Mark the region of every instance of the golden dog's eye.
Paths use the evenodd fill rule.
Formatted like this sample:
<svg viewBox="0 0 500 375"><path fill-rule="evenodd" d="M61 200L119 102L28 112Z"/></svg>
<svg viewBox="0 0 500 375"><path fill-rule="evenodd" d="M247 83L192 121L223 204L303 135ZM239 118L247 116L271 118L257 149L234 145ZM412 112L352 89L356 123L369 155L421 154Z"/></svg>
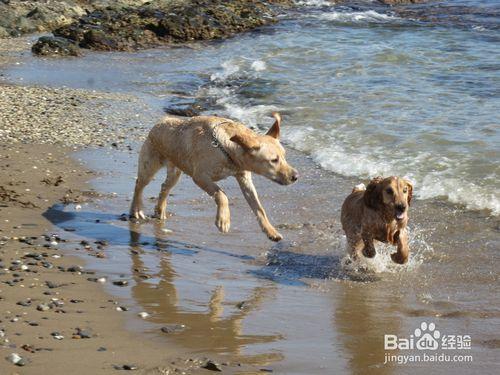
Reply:
<svg viewBox="0 0 500 375"><path fill-rule="evenodd" d="M394 194L393 193L393 189L392 188L388 188L387 190L386 188L386 192L390 195Z"/></svg>
<svg viewBox="0 0 500 375"><path fill-rule="evenodd" d="M402 192L406 194L408 190L409 189L405 188L402 190L404 191Z"/></svg>
<svg viewBox="0 0 500 375"><path fill-rule="evenodd" d="M275 158L270 160L272 164L278 163L279 159L279 157L277 157Z"/></svg>

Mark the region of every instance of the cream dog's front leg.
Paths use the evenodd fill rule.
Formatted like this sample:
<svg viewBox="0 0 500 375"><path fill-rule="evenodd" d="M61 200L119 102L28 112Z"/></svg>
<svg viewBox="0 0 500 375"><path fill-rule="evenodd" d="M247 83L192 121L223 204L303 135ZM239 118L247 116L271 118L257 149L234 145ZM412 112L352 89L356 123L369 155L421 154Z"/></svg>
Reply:
<svg viewBox="0 0 500 375"><path fill-rule="evenodd" d="M193 176L194 182L202 189L215 199L217 207L217 212L215 224L220 231L224 233L228 232L230 228L230 214L227 195L223 191L217 184L212 181L210 177L203 175Z"/></svg>
<svg viewBox="0 0 500 375"><path fill-rule="evenodd" d="M251 172L244 172L235 176L239 184L244 196L257 218L260 225L262 229L266 234L270 240L275 241L279 241L283 238L281 234L273 227L269 221L265 212L260 202L254 185L252 181Z"/></svg>

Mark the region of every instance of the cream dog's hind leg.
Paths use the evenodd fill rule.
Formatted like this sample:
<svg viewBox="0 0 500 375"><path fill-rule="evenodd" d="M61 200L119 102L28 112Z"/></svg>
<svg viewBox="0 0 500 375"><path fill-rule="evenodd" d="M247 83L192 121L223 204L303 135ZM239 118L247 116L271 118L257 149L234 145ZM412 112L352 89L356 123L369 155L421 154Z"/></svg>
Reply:
<svg viewBox="0 0 500 375"><path fill-rule="evenodd" d="M138 166L138 174L135 186L134 194L130 211L130 216L137 219L145 219L145 216L143 212L143 206L142 197L144 188L150 183L154 176L163 165L159 155L154 150L148 138L142 146L139 157Z"/></svg>
<svg viewBox="0 0 500 375"><path fill-rule="evenodd" d="M167 176L165 182L161 185L161 189L159 195L157 204L155 208L155 217L161 220L165 220L167 217L167 213L166 209L167 205L167 199L169 194L171 190L178 182L181 176L182 172L180 169L175 166L172 162L168 161L167 164Z"/></svg>

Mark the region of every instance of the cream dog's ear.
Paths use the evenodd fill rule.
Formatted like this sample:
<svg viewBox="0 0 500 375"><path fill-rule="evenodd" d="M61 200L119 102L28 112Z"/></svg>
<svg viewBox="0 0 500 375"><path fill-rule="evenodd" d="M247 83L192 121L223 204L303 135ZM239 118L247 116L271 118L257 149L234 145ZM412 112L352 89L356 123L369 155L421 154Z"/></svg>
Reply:
<svg viewBox="0 0 500 375"><path fill-rule="evenodd" d="M407 202L410 207L411 199L412 201L413 191L413 186L411 182L409 180L405 179L403 180L407 186L408 189Z"/></svg>
<svg viewBox="0 0 500 375"><path fill-rule="evenodd" d="M266 134L267 135L272 137L276 139L279 139L280 135L280 131L281 117L279 113L278 112L274 112L272 115L275 119L275 121L271 128L270 128Z"/></svg>
<svg viewBox="0 0 500 375"><path fill-rule="evenodd" d="M260 144L256 138L251 136L237 134L230 138L231 141L237 144L243 148L246 152L251 152L256 151L260 149Z"/></svg>

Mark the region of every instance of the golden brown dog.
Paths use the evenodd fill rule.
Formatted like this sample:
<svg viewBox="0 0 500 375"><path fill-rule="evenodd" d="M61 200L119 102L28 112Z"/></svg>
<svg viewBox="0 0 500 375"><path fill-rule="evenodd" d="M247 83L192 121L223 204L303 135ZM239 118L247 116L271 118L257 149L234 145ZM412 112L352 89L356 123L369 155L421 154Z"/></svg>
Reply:
<svg viewBox="0 0 500 375"><path fill-rule="evenodd" d="M260 135L252 131L242 124L228 119L212 116L201 116L184 119L167 117L152 128L140 151L137 180L130 212L131 217L145 218L142 208L142 194L145 187L152 179L159 169L165 166L167 170L167 178L162 185L154 215L160 219L166 219L166 208L169 192L179 180L182 172L192 177L194 182L214 199L217 206L216 225L221 232L228 232L230 227L230 215L227 196L215 182L233 175L237 180L245 198L256 216L262 229L271 240L278 241L283 238L270 223L260 202L252 180L251 171L282 185L291 184L298 179L298 172L288 164L285 158L285 151L279 141L281 117L274 112L275 122L265 135Z"/></svg>
<svg viewBox="0 0 500 375"><path fill-rule="evenodd" d="M344 201L341 211L341 218L342 226L346 234L349 250L352 258L357 259L362 254L370 258L374 257L376 253L373 241L377 240L381 242L397 245L397 252L390 255L395 263L403 264L407 262L409 251L406 227L408 220L408 209L412 198L413 186L409 181L395 176L385 178L379 177L373 178L365 190L364 185L355 187L350 195Z"/></svg>

